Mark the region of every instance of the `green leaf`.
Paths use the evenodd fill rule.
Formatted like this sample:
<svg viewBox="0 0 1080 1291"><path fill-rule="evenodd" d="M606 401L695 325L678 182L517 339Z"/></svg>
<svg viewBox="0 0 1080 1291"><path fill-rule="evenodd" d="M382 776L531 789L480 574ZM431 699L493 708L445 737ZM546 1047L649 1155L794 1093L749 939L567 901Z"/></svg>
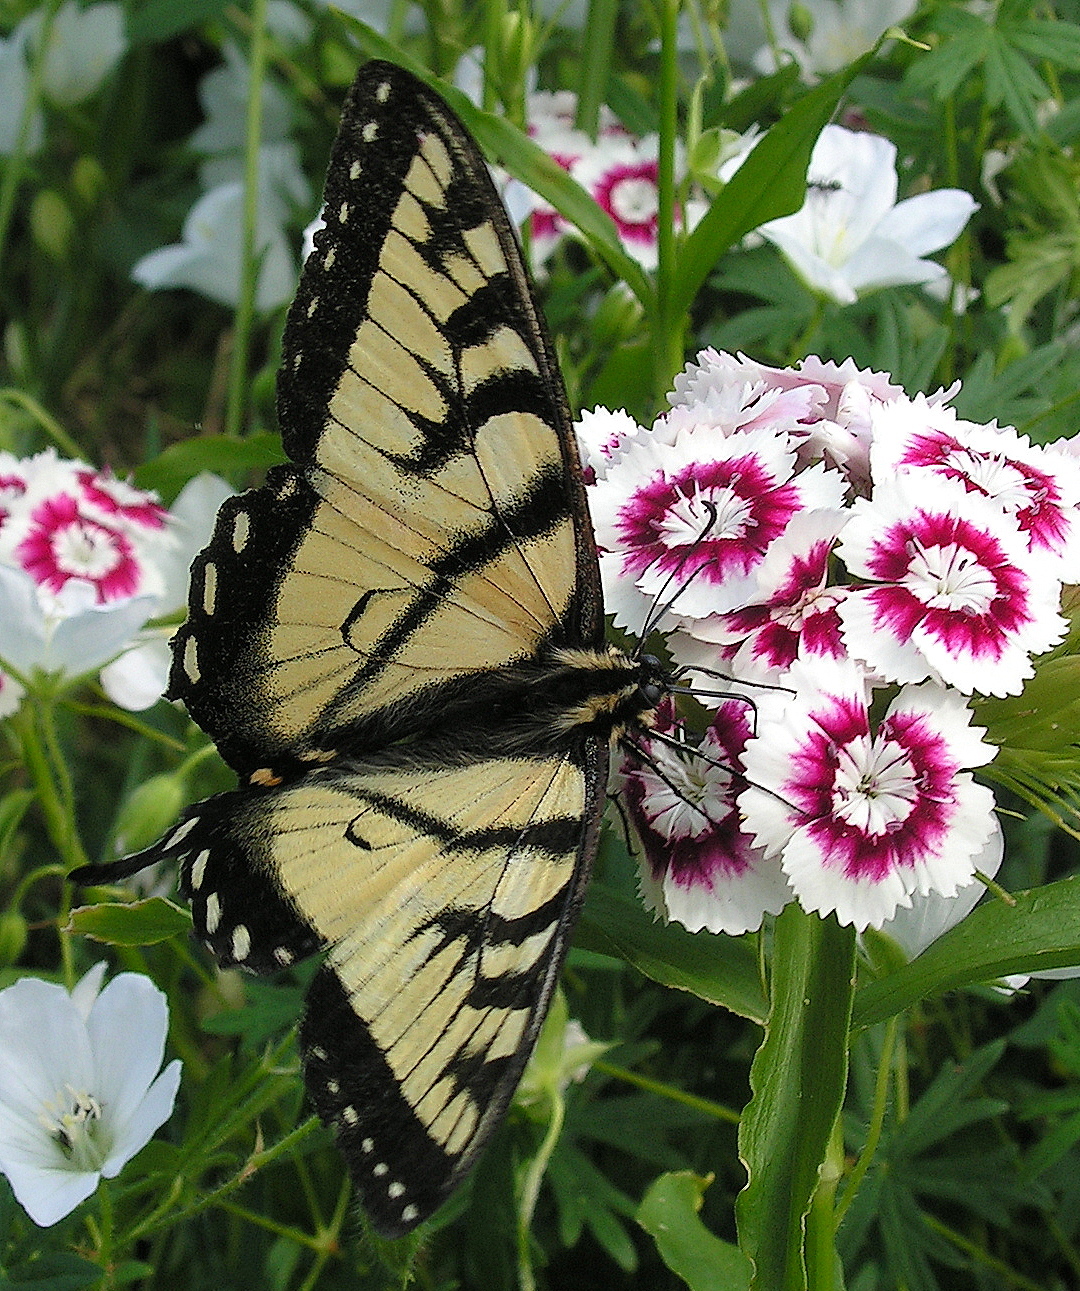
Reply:
<svg viewBox="0 0 1080 1291"><path fill-rule="evenodd" d="M286 460L279 438L276 434L264 432L241 439L222 435L198 436L173 445L135 471L134 478L140 488L156 490L167 502L171 502L187 482L204 470L237 479L255 471L261 471Z"/></svg>
<svg viewBox="0 0 1080 1291"><path fill-rule="evenodd" d="M766 1005L759 980L755 940L750 937L738 938L702 932L692 934L677 925L660 923L637 901L595 882L590 888L574 944L625 960L653 980L691 993L757 1022L765 1017Z"/></svg>
<svg viewBox="0 0 1080 1291"><path fill-rule="evenodd" d="M1011 974L1031 972L1080 964L1080 879L1071 878L1014 895L1014 906L997 899L984 903L899 971L861 988L856 995L852 1025L861 1027L885 1020L924 999L967 986L995 980Z"/></svg>
<svg viewBox="0 0 1080 1291"><path fill-rule="evenodd" d="M764 1039L755 1056L750 1073L752 1096L740 1122L739 1145L749 1178L735 1205L741 1247L756 1266L752 1286L759 1291L800 1291L807 1286L803 1249L806 1219L845 1093L855 942L853 929L840 926L832 916L822 920L791 902L776 920L773 951L773 999Z"/></svg>
<svg viewBox="0 0 1080 1291"><path fill-rule="evenodd" d="M813 146L850 83L875 55L872 50L823 82L792 106L758 143L678 251L671 307L673 317L688 312L702 284L719 259L738 239L767 221L798 210L804 198L806 174Z"/></svg>
<svg viewBox="0 0 1080 1291"><path fill-rule="evenodd" d="M0 1275L3 1291L75 1291L79 1288L99 1282L103 1270L70 1252L45 1250L26 1261L3 1271Z"/></svg>
<svg viewBox="0 0 1080 1291"><path fill-rule="evenodd" d="M127 33L132 43L159 44L202 23L220 18L227 6L229 0L148 0L127 14Z"/></svg>
<svg viewBox="0 0 1080 1291"><path fill-rule="evenodd" d="M73 932L106 944L128 947L136 947L156 944L178 935L187 935L191 929L191 915L165 898L154 897L125 904L112 902L82 906L72 909L66 931Z"/></svg>
<svg viewBox="0 0 1080 1291"><path fill-rule="evenodd" d="M667 1267L684 1281L692 1291L742 1291L750 1285L751 1265L738 1248L717 1238L702 1223L698 1215L705 1189L712 1180L685 1171L660 1175L649 1187L635 1215L637 1221L654 1239L659 1254Z"/></svg>

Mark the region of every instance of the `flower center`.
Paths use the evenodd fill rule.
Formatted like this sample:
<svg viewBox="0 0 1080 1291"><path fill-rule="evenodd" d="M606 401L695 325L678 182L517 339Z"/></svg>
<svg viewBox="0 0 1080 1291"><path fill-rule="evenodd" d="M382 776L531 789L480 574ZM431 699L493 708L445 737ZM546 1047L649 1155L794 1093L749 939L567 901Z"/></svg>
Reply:
<svg viewBox="0 0 1080 1291"><path fill-rule="evenodd" d="M997 590L995 580L972 552L956 544L924 546L915 539L913 556L903 582L910 592L931 609L970 614L983 613L993 604Z"/></svg>
<svg viewBox="0 0 1080 1291"><path fill-rule="evenodd" d="M945 466L954 470L977 486L982 492L1010 512L1016 512L1030 505L1032 498L1029 480L1002 454L978 453L966 448L958 448L949 452L942 461Z"/></svg>
<svg viewBox="0 0 1080 1291"><path fill-rule="evenodd" d="M730 774L699 757L691 756L685 759L681 757L665 757L660 769L644 768L639 772L645 791L640 808L652 828L668 842L686 838L698 838L724 821L733 808L728 790Z"/></svg>
<svg viewBox="0 0 1080 1291"><path fill-rule="evenodd" d="M713 488L702 490L695 484L690 496L678 490L674 499L656 523L660 539L667 547L689 546L707 536L711 540L742 537L748 528L753 527L752 504L729 488Z"/></svg>
<svg viewBox="0 0 1080 1291"><path fill-rule="evenodd" d="M52 536L51 545L57 569L72 577L79 577L94 581L102 579L121 563L122 555L110 533L96 525L74 522L57 529Z"/></svg>
<svg viewBox="0 0 1080 1291"><path fill-rule="evenodd" d="M65 1091L46 1103L39 1117L41 1123L76 1171L98 1171L108 1156L107 1144L103 1143L101 1131L102 1106L90 1092L76 1090L68 1084Z"/></svg>
<svg viewBox="0 0 1080 1291"><path fill-rule="evenodd" d="M895 831L906 821L919 797L918 776L907 751L893 739L861 736L838 750L838 763L833 782L833 814L861 832L875 837Z"/></svg>
<svg viewBox="0 0 1080 1291"><path fill-rule="evenodd" d="M635 176L631 176L617 181L610 190L610 201L613 212L620 221L627 224L641 224L650 222L658 213L658 200L655 184L651 179Z"/></svg>

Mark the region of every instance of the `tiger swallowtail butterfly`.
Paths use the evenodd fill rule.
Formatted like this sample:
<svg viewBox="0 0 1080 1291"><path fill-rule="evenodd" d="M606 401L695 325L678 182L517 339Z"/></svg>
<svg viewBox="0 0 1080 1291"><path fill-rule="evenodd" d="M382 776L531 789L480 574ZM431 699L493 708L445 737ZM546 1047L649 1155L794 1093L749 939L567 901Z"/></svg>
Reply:
<svg viewBox="0 0 1080 1291"><path fill-rule="evenodd" d="M597 845L612 740L657 704L666 685L657 663L606 647L598 567L565 392L512 228L475 142L437 95L400 67L374 61L361 69L345 103L326 178L324 216L285 327L277 406L288 463L269 470L264 486L224 502L211 541L192 564L188 618L175 637L168 698L181 700L239 777L241 786L190 807L164 839L132 857L79 872L80 882L111 882L159 860L177 861L197 932L222 964L267 974L320 951L298 1035L306 1087L322 1120L331 1126L377 1231L399 1237L432 1213L467 1173L506 1110L538 1034L559 973Z"/></svg>

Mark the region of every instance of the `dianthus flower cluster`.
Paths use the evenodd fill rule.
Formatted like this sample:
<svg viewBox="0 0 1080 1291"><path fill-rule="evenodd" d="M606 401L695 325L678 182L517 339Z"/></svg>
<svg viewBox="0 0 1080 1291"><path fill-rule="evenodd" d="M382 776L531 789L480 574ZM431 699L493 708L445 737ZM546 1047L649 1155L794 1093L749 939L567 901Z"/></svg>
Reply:
<svg viewBox="0 0 1080 1291"><path fill-rule="evenodd" d="M971 774L997 752L973 720L972 698L1020 694L1036 658L1063 639L1062 585L1080 582L1080 457L1062 446L1039 447L1010 428L966 422L949 406L955 390L911 398L883 375L812 358L783 371L709 349L677 377L670 409L646 430L624 413L589 412L579 426L606 599L617 625L637 634L656 627L668 634L668 649L714 711L705 737L694 743L669 711L624 765L624 793L643 851L643 888L653 908L693 929L743 933L791 900L861 929L882 924L930 894L951 897L1000 858L994 795Z"/></svg>

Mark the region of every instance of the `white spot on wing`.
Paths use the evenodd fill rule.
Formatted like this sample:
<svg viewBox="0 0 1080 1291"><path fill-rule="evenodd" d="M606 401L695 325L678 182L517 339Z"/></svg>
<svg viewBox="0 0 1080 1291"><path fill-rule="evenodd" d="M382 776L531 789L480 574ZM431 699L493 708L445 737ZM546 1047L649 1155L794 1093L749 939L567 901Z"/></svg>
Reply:
<svg viewBox="0 0 1080 1291"><path fill-rule="evenodd" d="M377 1177L385 1176L389 1172L389 1168L387 1164L383 1162L379 1162L373 1168L373 1174Z"/></svg>
<svg viewBox="0 0 1080 1291"><path fill-rule="evenodd" d="M375 121L368 121L362 129L361 134L365 143L372 143L378 136L378 123Z"/></svg>
<svg viewBox="0 0 1080 1291"><path fill-rule="evenodd" d="M348 1125L353 1126L359 1121L358 1114L353 1106L349 1105L343 1108L342 1116Z"/></svg>
<svg viewBox="0 0 1080 1291"><path fill-rule="evenodd" d="M219 925L221 912L219 895L213 891L207 898L206 907L205 925L208 934L213 935Z"/></svg>
<svg viewBox="0 0 1080 1291"><path fill-rule="evenodd" d="M238 511L233 520L232 545L238 554L242 552L247 544L250 533L250 519L247 511Z"/></svg>
<svg viewBox="0 0 1080 1291"><path fill-rule="evenodd" d="M232 955L238 961L246 960L251 948L251 935L245 924L237 924L233 931L231 941Z"/></svg>
<svg viewBox="0 0 1080 1291"><path fill-rule="evenodd" d="M201 676L197 658L197 646L194 636L189 635L185 643L183 657L183 666L186 677L193 683L197 682Z"/></svg>
<svg viewBox="0 0 1080 1291"><path fill-rule="evenodd" d="M197 816L189 819L176 828L163 844L164 848L173 848L185 838L197 824L199 819Z"/></svg>
<svg viewBox="0 0 1080 1291"><path fill-rule="evenodd" d="M388 1196L393 1199L397 1199L404 1195L405 1191L405 1187L402 1183L395 1181L388 1186Z"/></svg>
<svg viewBox="0 0 1080 1291"><path fill-rule="evenodd" d="M192 866L190 878L190 885L193 891L198 891L204 881L206 864L210 856L209 849L203 849L196 858Z"/></svg>

